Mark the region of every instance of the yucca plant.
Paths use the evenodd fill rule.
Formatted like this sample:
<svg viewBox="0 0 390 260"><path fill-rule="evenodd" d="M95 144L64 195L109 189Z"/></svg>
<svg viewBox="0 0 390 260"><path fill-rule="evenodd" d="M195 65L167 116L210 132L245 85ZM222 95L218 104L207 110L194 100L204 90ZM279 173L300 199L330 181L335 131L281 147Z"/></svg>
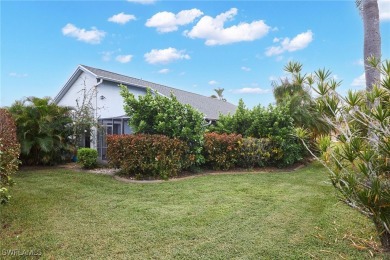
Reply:
<svg viewBox="0 0 390 260"><path fill-rule="evenodd" d="M374 85L371 91L349 92L345 98L340 96L326 79L319 80L322 90L315 89L322 94L318 100L319 106L323 108L323 118L337 130L337 141L331 142L328 135L319 139L320 161L330 170L330 178L333 185L338 191L342 200L371 219L375 225L384 251L390 252L390 61L386 61L380 64L373 58L370 64L380 71L382 76L381 81ZM298 133L303 140L308 132L301 129Z"/></svg>
<svg viewBox="0 0 390 260"><path fill-rule="evenodd" d="M314 82L313 76L311 75L302 74L303 65L301 63L294 61L290 61L284 68L284 72L288 73L288 77L280 80L272 82L274 97L278 106L284 106L289 114L294 119L294 126L298 127L309 128L314 136L324 133L329 133L332 129L324 122L319 114L319 110L316 106L315 100L311 94L311 86ZM322 77L328 77L330 72L323 70L318 71Z"/></svg>

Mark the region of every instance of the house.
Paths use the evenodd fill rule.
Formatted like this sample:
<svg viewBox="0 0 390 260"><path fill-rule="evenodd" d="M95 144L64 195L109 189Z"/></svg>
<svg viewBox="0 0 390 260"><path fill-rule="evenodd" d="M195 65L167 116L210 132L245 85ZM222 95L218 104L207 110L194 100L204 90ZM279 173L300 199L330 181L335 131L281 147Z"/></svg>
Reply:
<svg viewBox="0 0 390 260"><path fill-rule="evenodd" d="M97 149L101 159L105 159L106 153L106 149L105 134L130 134L132 131L128 124L128 118L125 114L123 106L123 99L120 94L119 83L127 86L130 92L137 96L146 94L146 89L150 88L157 94L169 97L172 92L175 95L178 101L184 104L188 104L205 115L205 120L209 122L217 120L220 114L234 113L237 107L231 103L182 90L169 87L139 79L92 67L83 65L79 65L76 70L69 79L54 99L58 105L76 107L76 102L80 102L81 95L83 90L93 94L91 104L94 110L94 114L105 131L92 134L92 139L87 135L82 146L89 147Z"/></svg>

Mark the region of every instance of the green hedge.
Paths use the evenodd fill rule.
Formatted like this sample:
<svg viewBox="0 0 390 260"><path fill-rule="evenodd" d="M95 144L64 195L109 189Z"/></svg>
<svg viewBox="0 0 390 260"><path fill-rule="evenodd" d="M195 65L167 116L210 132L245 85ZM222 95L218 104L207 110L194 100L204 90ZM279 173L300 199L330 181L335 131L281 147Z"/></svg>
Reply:
<svg viewBox="0 0 390 260"><path fill-rule="evenodd" d="M161 135L137 134L133 135L112 135L107 137L107 141L108 145L107 154L108 161L111 167L119 168L124 175L134 177L138 179L153 178L167 179L178 175L185 169L194 164L195 159L195 155L188 153L189 148L186 142L182 140ZM302 153L299 146L294 143L282 139L268 138L242 138L242 135L230 134L206 133L204 136L204 143L202 152L205 159L205 167L217 170L228 170L236 167L247 168L261 167L271 165L282 166L294 163Z"/></svg>
<svg viewBox="0 0 390 260"><path fill-rule="evenodd" d="M79 148L77 152L77 159L79 164L85 169L91 169L96 167L97 165L97 161L98 153L95 149L87 148Z"/></svg>
<svg viewBox="0 0 390 260"><path fill-rule="evenodd" d="M11 185L12 181L10 175L14 174L18 169L19 163L20 145L18 142L17 138L15 121L13 119L11 115L8 111L4 109L0 109L0 204L4 204L8 202L10 198L7 187Z"/></svg>
<svg viewBox="0 0 390 260"><path fill-rule="evenodd" d="M138 179L155 178L167 179L178 175L184 169L193 164L195 160L195 156L188 153L188 147L186 143L176 138L171 138L161 135L137 134L133 135L112 135L107 137L108 148L107 149L107 156L109 164L113 167L120 168L122 173L128 176L132 176Z"/></svg>

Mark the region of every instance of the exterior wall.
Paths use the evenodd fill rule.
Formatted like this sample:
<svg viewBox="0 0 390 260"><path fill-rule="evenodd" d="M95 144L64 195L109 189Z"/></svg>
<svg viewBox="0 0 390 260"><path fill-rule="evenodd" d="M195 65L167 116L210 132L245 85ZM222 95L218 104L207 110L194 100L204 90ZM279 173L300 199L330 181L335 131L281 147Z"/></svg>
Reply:
<svg viewBox="0 0 390 260"><path fill-rule="evenodd" d="M118 87L119 83L103 81L103 83L98 86L97 101L98 112L99 118L108 118L117 117L125 115L125 112L123 106L123 99L120 93L120 88ZM129 91L133 93L137 98L139 95L143 95L147 92L141 88L132 87L128 87Z"/></svg>
<svg viewBox="0 0 390 260"><path fill-rule="evenodd" d="M82 93L80 92L84 87L85 86L88 92L88 90L89 90L97 84L97 81L95 77L88 73L83 72L76 80L73 84L60 100L59 99L58 105L63 106L71 106L75 107L76 105L76 100L81 97L82 97Z"/></svg>
<svg viewBox="0 0 390 260"><path fill-rule="evenodd" d="M104 119L120 117L126 115L123 106L123 99L120 93L119 83L104 81L98 85L100 81L90 73L86 72L82 72L59 101L58 100L58 105L76 107L77 105L77 100L82 100L83 96L83 92L82 89L86 88L87 93L93 93L92 104L95 110L95 116L99 119ZM91 148L97 149L99 145L97 138L98 134L96 128L91 129L92 133ZM146 89L131 86L127 88L137 97L146 93ZM97 84L97 92L94 92L93 87L94 89ZM129 128L123 131L126 132L131 130Z"/></svg>
<svg viewBox="0 0 390 260"><path fill-rule="evenodd" d="M123 107L123 99L120 94L120 88L118 87L119 83L103 81L104 82L97 86L97 92L93 98L93 101L92 101L94 109L98 108L97 113L96 114L98 118L109 118L123 116L125 113ZM61 99L58 103L58 105L67 106L71 106L76 107L76 99L81 99L83 94L81 90L85 87L88 92L98 84L98 80L92 75L88 73L83 72L77 79ZM146 89L135 87L128 87L129 91L133 93L137 97L146 93Z"/></svg>

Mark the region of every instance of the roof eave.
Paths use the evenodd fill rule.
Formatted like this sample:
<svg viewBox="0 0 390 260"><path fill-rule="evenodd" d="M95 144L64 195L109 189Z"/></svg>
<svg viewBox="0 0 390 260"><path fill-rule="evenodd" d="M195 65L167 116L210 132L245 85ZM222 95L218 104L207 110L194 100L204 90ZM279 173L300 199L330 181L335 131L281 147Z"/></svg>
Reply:
<svg viewBox="0 0 390 260"><path fill-rule="evenodd" d="M87 72L96 77L96 74L93 73L81 65L78 65L78 66L74 72L64 85L60 91L54 98L54 102L57 104L60 102L63 97L73 84L76 79L80 76L82 72Z"/></svg>

